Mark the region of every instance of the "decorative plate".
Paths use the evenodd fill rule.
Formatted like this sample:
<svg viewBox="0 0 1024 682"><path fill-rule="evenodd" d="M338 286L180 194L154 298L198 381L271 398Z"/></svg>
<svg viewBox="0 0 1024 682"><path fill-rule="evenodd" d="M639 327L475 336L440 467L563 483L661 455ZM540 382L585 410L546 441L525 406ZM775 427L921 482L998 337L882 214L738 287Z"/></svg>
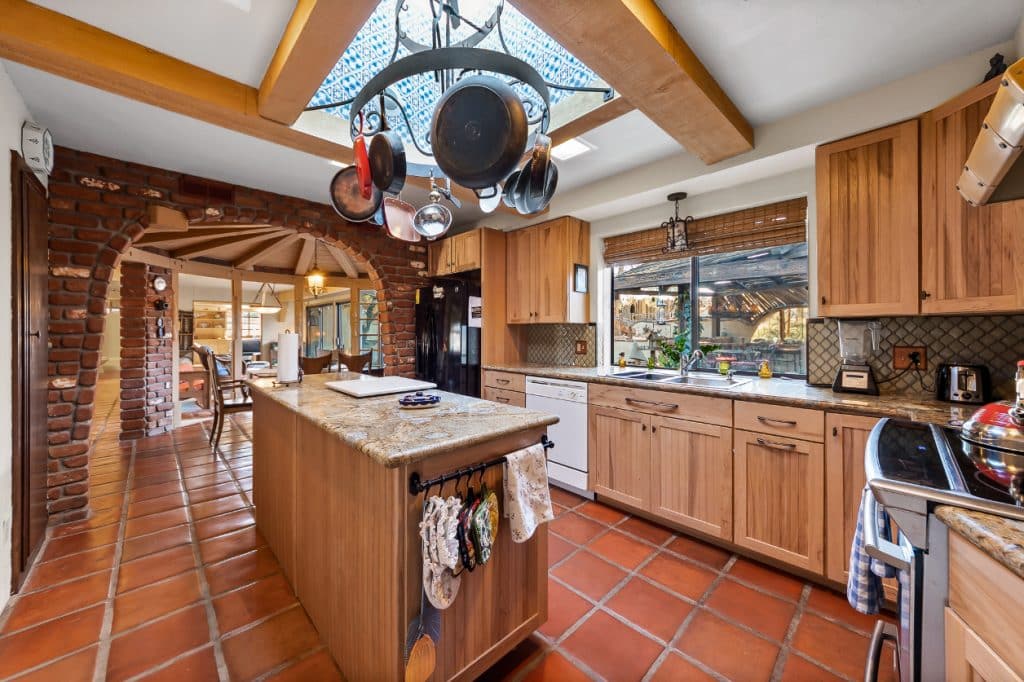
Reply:
<svg viewBox="0 0 1024 682"><path fill-rule="evenodd" d="M407 394L398 399L399 404L402 409L422 409L437 406L441 400L440 396L435 394L425 394L422 392L417 392L413 394Z"/></svg>

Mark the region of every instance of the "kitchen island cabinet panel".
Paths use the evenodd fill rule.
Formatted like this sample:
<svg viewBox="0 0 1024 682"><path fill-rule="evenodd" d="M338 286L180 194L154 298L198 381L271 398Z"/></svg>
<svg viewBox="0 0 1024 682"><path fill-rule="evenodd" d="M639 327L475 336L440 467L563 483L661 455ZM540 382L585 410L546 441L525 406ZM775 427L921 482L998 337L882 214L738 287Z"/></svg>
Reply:
<svg viewBox="0 0 1024 682"><path fill-rule="evenodd" d="M268 454L253 458L253 490L256 521L261 533L271 547L275 547L275 553L286 577L294 584L295 572L295 497L294 492L296 484L295 448L290 436L295 430L297 416L274 404L261 401L253 404L253 432L254 450Z"/></svg>

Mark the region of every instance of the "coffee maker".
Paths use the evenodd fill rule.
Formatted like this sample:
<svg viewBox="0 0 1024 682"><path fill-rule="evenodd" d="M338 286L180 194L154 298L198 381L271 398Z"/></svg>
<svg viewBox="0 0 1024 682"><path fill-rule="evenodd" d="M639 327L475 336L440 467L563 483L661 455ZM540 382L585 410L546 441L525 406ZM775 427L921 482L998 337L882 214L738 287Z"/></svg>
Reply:
<svg viewBox="0 0 1024 682"><path fill-rule="evenodd" d="M872 369L868 363L868 357L878 350L881 325L878 320L838 320L841 365L832 386L833 392L843 392L878 395L879 391Z"/></svg>

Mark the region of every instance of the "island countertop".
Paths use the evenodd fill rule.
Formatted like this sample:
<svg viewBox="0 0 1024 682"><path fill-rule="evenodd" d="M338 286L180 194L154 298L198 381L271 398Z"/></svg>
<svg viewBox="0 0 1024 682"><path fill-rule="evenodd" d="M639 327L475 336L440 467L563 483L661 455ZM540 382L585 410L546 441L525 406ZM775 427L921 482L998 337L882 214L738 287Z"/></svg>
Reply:
<svg viewBox="0 0 1024 682"><path fill-rule="evenodd" d="M550 414L437 390L429 391L442 396L438 407L414 410L402 409L398 403L399 395L364 398L354 398L327 388L326 382L359 378L357 373L341 373L306 375L301 384L275 387L273 379L255 379L248 382L255 392L284 406L312 422L385 467L395 467L532 428L555 424L559 418Z"/></svg>

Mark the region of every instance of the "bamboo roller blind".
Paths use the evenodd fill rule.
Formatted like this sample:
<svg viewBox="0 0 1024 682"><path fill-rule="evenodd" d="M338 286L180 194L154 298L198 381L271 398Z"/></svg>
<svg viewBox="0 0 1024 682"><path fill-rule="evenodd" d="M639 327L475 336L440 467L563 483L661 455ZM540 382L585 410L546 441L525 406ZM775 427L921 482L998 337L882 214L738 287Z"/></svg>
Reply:
<svg viewBox="0 0 1024 682"><path fill-rule="evenodd" d="M693 220L688 229L688 249L665 253L666 230L660 227L604 238L606 263L615 265L675 259L683 257L774 246L804 241L806 237L806 219L807 199L802 197L794 199L704 218ZM681 224L676 230L681 233Z"/></svg>

